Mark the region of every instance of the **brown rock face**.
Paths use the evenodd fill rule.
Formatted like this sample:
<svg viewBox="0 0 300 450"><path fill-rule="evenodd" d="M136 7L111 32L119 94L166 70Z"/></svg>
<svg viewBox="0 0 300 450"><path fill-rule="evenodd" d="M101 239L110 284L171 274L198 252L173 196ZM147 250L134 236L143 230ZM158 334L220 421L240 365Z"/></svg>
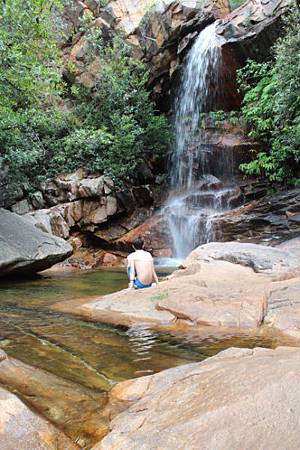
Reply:
<svg viewBox="0 0 300 450"><path fill-rule="evenodd" d="M295 4L294 0L277 0L255 1L250 0L229 15L228 0L166 0L145 0L141 1L127 0L117 0L112 2L103 10L94 12L97 17L93 26L101 27L105 35L112 35L118 30L122 30L133 49L134 55L145 61L150 68L149 85L153 93L153 97L161 110L168 111L172 104L172 98L178 84L178 69L186 53L201 30L218 19L222 19L216 29L222 47L223 67L221 72L224 96L222 108L226 110L235 109L240 105L241 97L236 90L236 70L245 64L247 57L262 61L270 55L270 48L282 31L280 18L288 9L291 5ZM96 57L92 63L85 61L88 46L84 34L74 42L67 58L77 66L77 80L91 88L96 81L99 68L99 62Z"/></svg>
<svg viewBox="0 0 300 450"><path fill-rule="evenodd" d="M166 111L171 105L170 91L173 75L182 57L182 52L187 49L188 35L196 36L203 28L217 19L225 17L229 10L227 0L200 1L172 0L165 1L159 0L145 16L141 23L134 33L136 37L143 54L143 58L150 68L149 86L152 88L154 98L161 109Z"/></svg>
<svg viewBox="0 0 300 450"><path fill-rule="evenodd" d="M256 448L275 450L283 446L287 450L294 450L298 448L300 437L298 422L300 411L300 392L298 379L300 375L300 349L280 346L276 351L259 348L251 349L228 349L200 363L195 363L168 370L158 374L122 383L112 390L112 396L129 402L130 407L111 422L111 432L93 450L150 450L154 449L175 450L200 450L252 450Z"/></svg>
<svg viewBox="0 0 300 450"><path fill-rule="evenodd" d="M300 189L284 190L280 190L276 193L266 195L268 187L266 183L255 182L252 186L250 182L241 186L244 199L247 203L241 207L232 210L225 214L220 218L219 225L224 240L237 240L245 242L266 243L269 245L278 245L278 243L296 238L300 235L300 208L299 204L300 196ZM293 245L287 244L289 247L289 251L293 250Z"/></svg>
<svg viewBox="0 0 300 450"><path fill-rule="evenodd" d="M0 389L0 449L11 450L55 449L63 450L79 448L66 437L64 433L80 445L80 448L93 445L107 433L108 413L105 409L107 398L106 394L89 389L70 381L56 376L48 372L28 365L11 357L3 357L3 351L0 357L0 383L4 386L9 386L23 401L45 418L43 419L33 413L16 397L11 394L5 393ZM24 447L17 445L17 439L24 439ZM48 423L47 420L56 425L58 429ZM6 438L9 445L6 446Z"/></svg>
<svg viewBox="0 0 300 450"><path fill-rule="evenodd" d="M250 0L239 8L235 10L217 25L216 32L220 39L222 50L223 65L222 74L222 80L224 95L224 106L225 110L238 108L241 97L237 92L236 79L236 70L242 67L248 58L259 61L263 61L270 56L270 49L282 31L281 17L286 13L291 6L295 4L294 0L278 0L252 1Z"/></svg>
<svg viewBox="0 0 300 450"><path fill-rule="evenodd" d="M69 438L44 419L35 414L23 403L16 396L0 387L0 400L1 404L0 415L0 448L4 450L31 450L35 449L46 450L79 450L78 446L71 442Z"/></svg>
<svg viewBox="0 0 300 450"><path fill-rule="evenodd" d="M169 95L170 78L173 74L179 61L178 55L186 47L185 36L189 34L201 31L206 25L226 16L229 11L227 0L147 0L116 0L109 3L107 7L98 11L92 8L95 19L91 26L101 28L104 35L109 39L120 30L124 34L128 42L132 47L134 55L147 63L150 69L149 86L153 92L153 96L164 110L168 109L170 100ZM94 86L97 80L97 73L100 69L98 57L91 62L88 57L88 43L84 34L75 37L72 45L66 52L65 56L66 62L72 62L76 69L75 77L76 81L90 88ZM71 76L66 69L66 76L74 81L74 72Z"/></svg>

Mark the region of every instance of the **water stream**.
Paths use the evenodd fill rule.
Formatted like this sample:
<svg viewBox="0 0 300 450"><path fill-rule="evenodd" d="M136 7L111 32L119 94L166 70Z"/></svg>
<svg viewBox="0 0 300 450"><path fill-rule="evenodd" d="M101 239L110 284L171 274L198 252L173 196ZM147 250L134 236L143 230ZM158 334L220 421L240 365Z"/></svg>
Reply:
<svg viewBox="0 0 300 450"><path fill-rule="evenodd" d="M52 311L51 307L54 303L77 298L84 298L109 293L123 288L128 284L125 272L121 270L113 271L95 271L80 273L49 273L31 280L15 281L2 281L0 288L0 347L11 356L31 367L30 371L21 366L11 371L4 370L0 363L0 384L18 395L31 408L49 420L62 430L83 448L89 448L108 431L109 422L105 407L107 400L107 393L116 382L145 375L149 375L168 368L195 361L200 361L232 345L252 347L256 345L273 346L271 341L256 336L233 338L229 335L219 340L209 333L204 340L197 334L188 336L164 334L153 330L138 328L124 329L90 322Z"/></svg>
<svg viewBox="0 0 300 450"><path fill-rule="evenodd" d="M226 154L215 155L210 146L205 144L205 131L201 126L204 113L215 110L222 97L222 84L220 75L221 59L220 41L215 32L215 24L211 24L202 31L194 43L185 60L178 94L175 107L175 129L176 145L170 161L170 195L163 211L167 219L173 243L173 256L177 258L183 258L198 245L217 239L216 219L222 212L230 207L231 199L235 192L235 187L233 182L232 163Z"/></svg>

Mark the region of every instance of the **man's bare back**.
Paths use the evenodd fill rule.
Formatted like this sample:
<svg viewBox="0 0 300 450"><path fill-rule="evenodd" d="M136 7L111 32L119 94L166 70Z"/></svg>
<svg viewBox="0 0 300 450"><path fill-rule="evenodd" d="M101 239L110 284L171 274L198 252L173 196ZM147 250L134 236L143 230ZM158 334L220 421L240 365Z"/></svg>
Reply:
<svg viewBox="0 0 300 450"><path fill-rule="evenodd" d="M128 255L128 270L130 281L129 288L138 287L136 288L151 287L153 280L158 284L158 279L155 270L152 255L148 252L142 249L137 249L136 251Z"/></svg>

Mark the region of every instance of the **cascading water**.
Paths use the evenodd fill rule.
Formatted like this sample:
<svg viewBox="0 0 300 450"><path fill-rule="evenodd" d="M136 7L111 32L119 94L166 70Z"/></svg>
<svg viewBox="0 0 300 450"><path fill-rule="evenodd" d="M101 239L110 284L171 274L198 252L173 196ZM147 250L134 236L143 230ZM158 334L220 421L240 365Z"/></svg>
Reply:
<svg viewBox="0 0 300 450"><path fill-rule="evenodd" d="M176 100L175 133L176 137L176 148L171 158L170 169L171 192L164 210L168 223L173 242L173 255L177 258L183 258L198 245L216 239L215 217L228 208L233 189L230 180L232 176L232 164L228 155L220 154L217 160L209 145L205 144L205 130L201 130L201 124L203 113L215 110L222 96L222 88L220 75L221 59L221 51L215 31L215 23L204 29L199 35L189 53L185 62L179 94Z"/></svg>

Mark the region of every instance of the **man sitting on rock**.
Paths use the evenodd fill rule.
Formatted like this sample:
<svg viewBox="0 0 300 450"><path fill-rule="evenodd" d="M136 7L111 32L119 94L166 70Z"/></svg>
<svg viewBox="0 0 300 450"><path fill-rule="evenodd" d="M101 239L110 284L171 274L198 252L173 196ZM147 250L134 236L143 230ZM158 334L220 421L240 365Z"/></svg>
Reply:
<svg viewBox="0 0 300 450"><path fill-rule="evenodd" d="M138 238L134 240L133 245L135 252L129 254L127 259L128 261L127 269L128 275L130 281L129 286L130 289L134 288L139 289L148 288L152 286L153 278L157 286L158 282L158 278L154 267L153 258L151 254L143 249L144 243L142 238Z"/></svg>

